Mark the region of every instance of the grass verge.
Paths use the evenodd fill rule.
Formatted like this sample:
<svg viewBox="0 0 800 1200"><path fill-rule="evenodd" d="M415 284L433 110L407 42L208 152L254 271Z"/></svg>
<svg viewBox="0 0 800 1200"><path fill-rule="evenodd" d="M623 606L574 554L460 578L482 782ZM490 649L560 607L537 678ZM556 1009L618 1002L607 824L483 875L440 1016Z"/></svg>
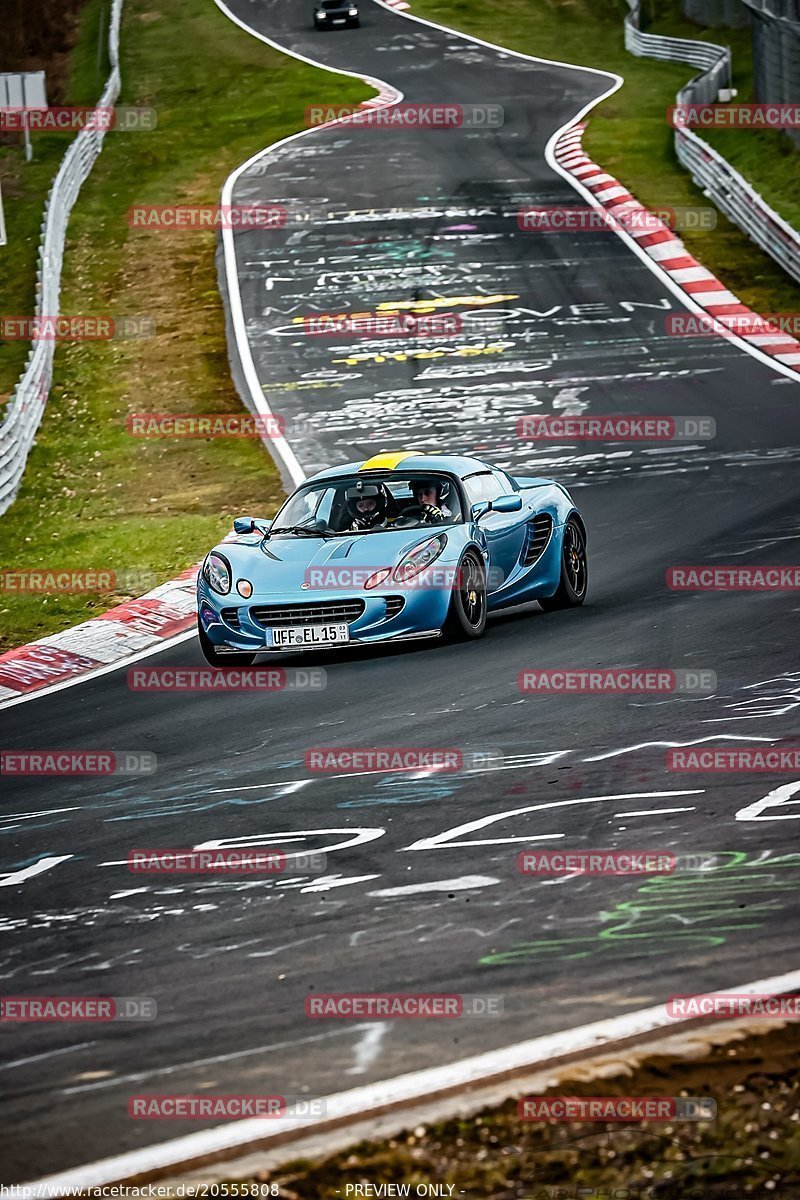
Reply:
<svg viewBox="0 0 800 1200"><path fill-rule="evenodd" d="M422 1127L386 1141L361 1143L318 1164L298 1160L274 1171L255 1174L253 1181L276 1185L283 1200L342 1200L354 1196L405 1195L459 1196L473 1200L744 1200L749 1197L795 1200L800 1193L800 1044L796 1022L785 1028L707 1050L697 1059L649 1058L630 1073L585 1082L576 1066L574 1081L542 1093L548 1096L657 1097L712 1097L717 1107L716 1120L620 1123L520 1121L515 1100L471 1118Z"/></svg>
<svg viewBox="0 0 800 1200"><path fill-rule="evenodd" d="M229 527L230 514L251 511L271 514L283 492L271 458L260 442L249 440L143 440L126 434L125 415L137 411L198 413L242 411L229 376L222 307L216 283L214 234L130 229L125 215L132 204L216 203L225 175L255 151L303 126L303 109L310 103L353 104L373 93L363 84L326 73L284 56L241 31L207 0L125 0L122 35L123 104L156 106L158 129L147 133L110 133L75 206L69 228L62 292L62 313L147 316L156 322L155 337L125 340L60 344L49 404L15 504L0 519L0 570L106 570L147 573L162 581L191 564ZM0 594L0 650L56 631L108 608L135 591L112 594ZM102 0L91 0L83 15L86 34L73 55L80 75L92 75L98 35L91 16ZM35 195L7 198L6 213L39 229ZM19 266L18 290L22 292L24 270Z"/></svg>
<svg viewBox="0 0 800 1200"><path fill-rule="evenodd" d="M688 66L637 58L624 51L623 18L628 9L623 0L608 4L590 0L413 0L413 13L507 47L542 57L609 70L625 77L623 87L591 112L583 146L594 159L622 182L649 208L711 205L674 157L673 132L665 116L679 89L696 71ZM714 231L680 233L690 251L757 312L800 312L800 288L737 227L720 214ZM744 131L715 131L711 140L742 171L786 219L800 221L797 181L798 155L784 135ZM749 31L714 30L705 33L677 16L678 0L661 0L651 30L732 44L739 98L748 98Z"/></svg>

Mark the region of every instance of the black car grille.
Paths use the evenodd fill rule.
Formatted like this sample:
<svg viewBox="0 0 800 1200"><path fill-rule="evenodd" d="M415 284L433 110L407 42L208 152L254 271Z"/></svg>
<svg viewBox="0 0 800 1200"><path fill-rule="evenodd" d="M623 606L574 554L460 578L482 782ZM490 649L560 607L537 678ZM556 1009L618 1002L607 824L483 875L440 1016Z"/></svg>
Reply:
<svg viewBox="0 0 800 1200"><path fill-rule="evenodd" d="M526 538L521 557L522 564L526 567L532 566L542 555L548 543L553 527L553 517L547 513L541 513L527 523Z"/></svg>
<svg viewBox="0 0 800 1200"><path fill-rule="evenodd" d="M386 598L386 619L392 618L398 615L402 610L405 604L405 598L401 596L390 596Z"/></svg>
<svg viewBox="0 0 800 1200"><path fill-rule="evenodd" d="M332 601L326 604L315 603L286 606L276 605L258 606L250 609L252 620L263 627L304 626L333 623L351 623L363 614L365 607L365 601L359 599L344 601Z"/></svg>
<svg viewBox="0 0 800 1200"><path fill-rule="evenodd" d="M220 611L223 622L236 631L240 631L239 614L238 608L227 608Z"/></svg>

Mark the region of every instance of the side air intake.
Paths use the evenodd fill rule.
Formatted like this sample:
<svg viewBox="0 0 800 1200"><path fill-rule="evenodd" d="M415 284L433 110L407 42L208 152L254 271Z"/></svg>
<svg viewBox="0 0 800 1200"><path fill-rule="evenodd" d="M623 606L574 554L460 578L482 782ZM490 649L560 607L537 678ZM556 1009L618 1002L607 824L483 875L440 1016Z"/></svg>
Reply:
<svg viewBox="0 0 800 1200"><path fill-rule="evenodd" d="M549 542L553 527L553 517L548 513L540 513L527 523L526 538L522 553L521 560L523 566L528 567L534 565L544 552Z"/></svg>

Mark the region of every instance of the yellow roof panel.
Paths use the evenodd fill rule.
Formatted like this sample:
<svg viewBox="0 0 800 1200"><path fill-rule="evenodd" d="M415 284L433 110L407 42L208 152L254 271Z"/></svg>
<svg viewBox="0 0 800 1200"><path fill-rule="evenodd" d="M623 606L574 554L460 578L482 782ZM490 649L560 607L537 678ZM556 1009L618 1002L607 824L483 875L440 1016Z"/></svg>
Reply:
<svg viewBox="0 0 800 1200"><path fill-rule="evenodd" d="M406 451L388 452L382 452L365 461L358 470L360 471L373 470L395 470L404 459L425 453L423 451L413 450L404 450Z"/></svg>

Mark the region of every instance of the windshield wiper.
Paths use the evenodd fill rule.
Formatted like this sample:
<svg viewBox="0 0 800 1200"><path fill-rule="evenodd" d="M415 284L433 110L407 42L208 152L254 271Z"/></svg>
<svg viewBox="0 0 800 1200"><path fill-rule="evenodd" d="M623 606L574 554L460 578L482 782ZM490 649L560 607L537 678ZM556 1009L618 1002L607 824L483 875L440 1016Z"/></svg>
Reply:
<svg viewBox="0 0 800 1200"><path fill-rule="evenodd" d="M311 536L322 538L330 536L318 528L305 525L293 525L293 526L274 528L269 529L270 535L278 533L288 533Z"/></svg>

